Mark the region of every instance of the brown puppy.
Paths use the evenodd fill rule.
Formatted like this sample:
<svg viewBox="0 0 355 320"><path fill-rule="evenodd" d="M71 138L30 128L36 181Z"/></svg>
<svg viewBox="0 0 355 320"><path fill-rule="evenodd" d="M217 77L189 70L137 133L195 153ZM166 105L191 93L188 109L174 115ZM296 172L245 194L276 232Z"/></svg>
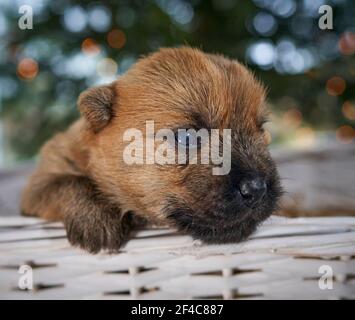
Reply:
<svg viewBox="0 0 355 320"><path fill-rule="evenodd" d="M280 189L277 171L264 143L262 126L265 120L264 97L265 91L248 70L237 62L216 55L206 54L196 49L184 48L164 49L140 60L126 74L110 85L89 89L80 95L78 104L82 117L65 132L57 135L42 148L39 166L31 178L23 194L22 212L27 215L35 215L49 219L63 220L71 243L96 253L101 249L116 250L126 241L133 228L147 221L172 225L186 231L194 237L211 243L234 242L243 240L253 232L258 224L276 210ZM127 143L123 141L124 132L130 128L137 128L145 132L146 120L153 120L156 128L184 128L231 129L231 169L228 175L211 175L211 165L188 165L126 164L122 157Z"/></svg>

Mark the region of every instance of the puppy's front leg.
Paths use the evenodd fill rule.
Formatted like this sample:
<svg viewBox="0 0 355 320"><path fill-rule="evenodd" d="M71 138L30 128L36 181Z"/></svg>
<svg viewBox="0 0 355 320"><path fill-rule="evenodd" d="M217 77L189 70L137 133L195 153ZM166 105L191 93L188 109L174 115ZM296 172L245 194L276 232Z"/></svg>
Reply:
<svg viewBox="0 0 355 320"><path fill-rule="evenodd" d="M64 224L66 229L68 238L72 245L77 245L92 253L96 253L102 249L106 249L112 252L117 251L127 239L132 230L134 221L131 213L122 213L118 207L107 199L95 189L95 187L87 177L76 177L62 182L67 185L68 194L66 199L67 203L63 203Z"/></svg>
<svg viewBox="0 0 355 320"><path fill-rule="evenodd" d="M137 220L131 213L122 213L118 206L109 201L96 187L90 179L83 176L42 174L33 175L24 193L22 204L22 210L24 214L65 221L64 223L69 241L74 245L76 245L92 253L96 253L101 249L106 249L110 251L117 251L120 247L127 239Z"/></svg>

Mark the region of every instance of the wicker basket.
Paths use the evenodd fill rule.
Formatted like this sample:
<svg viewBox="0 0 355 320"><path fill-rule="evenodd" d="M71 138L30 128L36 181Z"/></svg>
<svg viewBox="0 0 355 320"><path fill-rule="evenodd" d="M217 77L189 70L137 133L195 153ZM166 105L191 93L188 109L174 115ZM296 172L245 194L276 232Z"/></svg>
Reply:
<svg viewBox="0 0 355 320"><path fill-rule="evenodd" d="M10 218L2 217L0 221L0 298L5 299L201 299L350 299L355 297L355 217L300 218L292 219L273 217L264 223L248 241L239 244L219 245L204 245L171 229L155 229L142 231L123 248L119 254L111 255L103 252L97 255L91 255L79 249L71 247L67 241L62 225L57 223L48 223L38 219L14 217ZM18 285L21 275L18 270L22 264L32 267L33 283L33 290L21 290Z"/></svg>

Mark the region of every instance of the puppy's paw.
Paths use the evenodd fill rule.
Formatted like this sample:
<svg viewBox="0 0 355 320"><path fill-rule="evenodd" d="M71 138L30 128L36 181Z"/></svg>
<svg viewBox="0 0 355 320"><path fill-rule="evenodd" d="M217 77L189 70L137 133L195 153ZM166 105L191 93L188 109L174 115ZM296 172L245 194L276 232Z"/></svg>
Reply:
<svg viewBox="0 0 355 320"><path fill-rule="evenodd" d="M131 228L129 223L130 217L125 215L123 216L117 212L103 212L93 215L93 214L85 216L77 215L69 215L65 218L64 222L67 233L68 240L72 245L77 246L92 253L97 253L101 250L107 250L111 252L117 252L122 245L127 241Z"/></svg>

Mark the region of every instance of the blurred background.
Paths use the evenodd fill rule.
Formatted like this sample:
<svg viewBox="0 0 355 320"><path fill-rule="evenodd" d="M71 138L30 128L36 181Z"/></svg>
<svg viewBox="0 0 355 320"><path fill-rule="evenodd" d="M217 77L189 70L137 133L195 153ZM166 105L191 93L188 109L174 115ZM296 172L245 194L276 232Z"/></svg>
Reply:
<svg viewBox="0 0 355 320"><path fill-rule="evenodd" d="M269 88L269 105L273 112L267 128L269 142L273 148L285 150L302 149L316 150L319 145L350 146L355 144L355 0L131 0L94 1L0 0L0 168L11 168L34 158L43 142L55 133L66 128L71 121L77 117L76 100L80 92L93 85L109 82L124 72L141 56L165 46L192 45L209 52L221 53L247 64ZM352 148L350 153L332 160L335 167L341 167L340 158L348 164L349 170L343 173L344 185L353 185L354 172L353 167L354 153ZM319 7L326 4L333 8L333 30L321 30L318 25L320 17ZM33 30L21 30L18 25L21 5L29 5L33 10ZM318 166L319 158L314 158L307 172L304 168L292 171L296 177L301 169L305 176ZM353 199L353 188L340 191L350 193L347 199L337 199L337 203ZM334 175L328 182L340 177L338 172L332 171ZM317 176L330 171L327 166ZM354 201L346 204L353 209Z"/></svg>
<svg viewBox="0 0 355 320"><path fill-rule="evenodd" d="M312 145L316 134L333 136L340 143L352 143L355 138L354 124L355 114L355 1L351 0L202 0L166 0L94 1L1 0L0 7L0 165L4 168L35 156L43 142L56 132L67 127L70 122L77 117L76 100L80 92L93 85L108 82L124 72L141 56L164 46L175 46L185 44L201 48L205 51L223 53L248 65L269 88L269 102L274 113L269 128L271 144L283 144L287 146ZM333 30L321 30L318 25L320 15L319 6L329 4L333 9ZM21 5L30 5L33 10L33 30L21 30L18 25Z"/></svg>

